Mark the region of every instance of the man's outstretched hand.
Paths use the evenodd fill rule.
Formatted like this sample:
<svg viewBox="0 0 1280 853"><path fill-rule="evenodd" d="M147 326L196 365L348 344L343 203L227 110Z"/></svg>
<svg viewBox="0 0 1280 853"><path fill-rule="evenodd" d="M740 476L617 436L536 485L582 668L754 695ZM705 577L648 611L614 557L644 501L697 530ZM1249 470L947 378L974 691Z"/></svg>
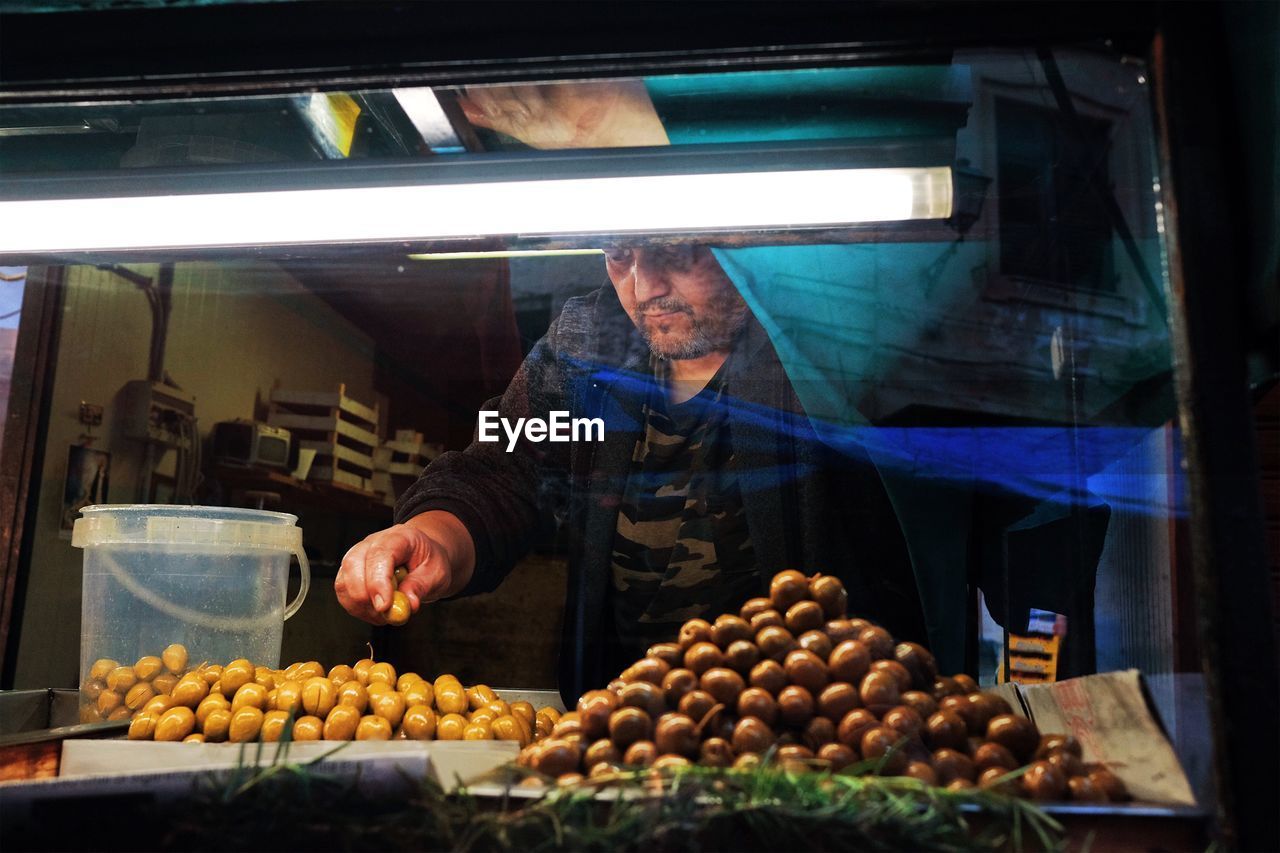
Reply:
<svg viewBox="0 0 1280 853"><path fill-rule="evenodd" d="M466 528L456 516L444 511L429 511L369 536L351 548L343 558L334 586L339 603L353 616L374 624L384 624L396 586L393 574L398 567L407 568L408 575L398 588L406 594L414 613L424 603L451 596L465 588L474 570L474 544Z"/></svg>

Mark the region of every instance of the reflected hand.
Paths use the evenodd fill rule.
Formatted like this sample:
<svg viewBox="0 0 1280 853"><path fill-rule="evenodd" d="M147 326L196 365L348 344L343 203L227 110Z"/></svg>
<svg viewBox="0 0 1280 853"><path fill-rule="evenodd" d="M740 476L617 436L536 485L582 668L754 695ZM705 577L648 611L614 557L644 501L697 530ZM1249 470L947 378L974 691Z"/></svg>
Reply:
<svg viewBox="0 0 1280 853"><path fill-rule="evenodd" d="M585 148L666 145L670 142L641 80L587 83L574 82L525 85L470 87L458 100L467 118L473 125L494 129L538 149Z"/></svg>

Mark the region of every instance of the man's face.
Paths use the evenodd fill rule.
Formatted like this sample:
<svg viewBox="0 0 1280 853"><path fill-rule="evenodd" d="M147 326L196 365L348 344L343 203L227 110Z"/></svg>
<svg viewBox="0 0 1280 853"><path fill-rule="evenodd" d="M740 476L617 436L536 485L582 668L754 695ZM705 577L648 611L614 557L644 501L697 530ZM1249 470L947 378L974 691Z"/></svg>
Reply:
<svg viewBox="0 0 1280 853"><path fill-rule="evenodd" d="M699 244L637 247L612 247L605 250L607 270L621 303L655 354L666 359L694 359L728 348L745 323L747 306L708 248Z"/></svg>

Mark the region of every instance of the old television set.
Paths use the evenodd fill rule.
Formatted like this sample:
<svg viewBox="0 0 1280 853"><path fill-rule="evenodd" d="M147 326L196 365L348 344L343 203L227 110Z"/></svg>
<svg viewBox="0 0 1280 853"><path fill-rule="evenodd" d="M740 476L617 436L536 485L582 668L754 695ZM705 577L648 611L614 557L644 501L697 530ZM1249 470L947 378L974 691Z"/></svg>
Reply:
<svg viewBox="0 0 1280 853"><path fill-rule="evenodd" d="M291 435L288 430L252 420L236 419L215 424L213 435L213 456L219 464L247 467L260 467L285 469L289 468Z"/></svg>

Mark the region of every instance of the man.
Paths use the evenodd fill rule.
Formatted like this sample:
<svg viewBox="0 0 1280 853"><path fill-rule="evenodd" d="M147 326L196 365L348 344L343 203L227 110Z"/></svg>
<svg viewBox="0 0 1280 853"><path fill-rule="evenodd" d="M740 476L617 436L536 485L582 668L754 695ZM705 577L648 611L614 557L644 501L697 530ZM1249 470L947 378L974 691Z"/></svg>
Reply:
<svg viewBox="0 0 1280 853"><path fill-rule="evenodd" d="M425 602L494 589L525 552L550 514L559 515L569 536L569 584L561 652L560 689L567 697L603 685L655 641L672 639L685 619L734 611L746 598L764 593L771 575L788 567L839 575L849 589L851 609L880 621L901 637L924 640L923 618L899 527L874 467L865 459L835 452L817 440L771 344L709 248L699 244L612 248L605 256L610 285L568 303L499 399L485 405L510 422L560 411L605 422L605 440L564 443L480 442L436 459L397 503L396 526L372 535L348 551L334 585L347 611L375 624L385 621L396 566L409 568L402 588L415 611Z"/></svg>

